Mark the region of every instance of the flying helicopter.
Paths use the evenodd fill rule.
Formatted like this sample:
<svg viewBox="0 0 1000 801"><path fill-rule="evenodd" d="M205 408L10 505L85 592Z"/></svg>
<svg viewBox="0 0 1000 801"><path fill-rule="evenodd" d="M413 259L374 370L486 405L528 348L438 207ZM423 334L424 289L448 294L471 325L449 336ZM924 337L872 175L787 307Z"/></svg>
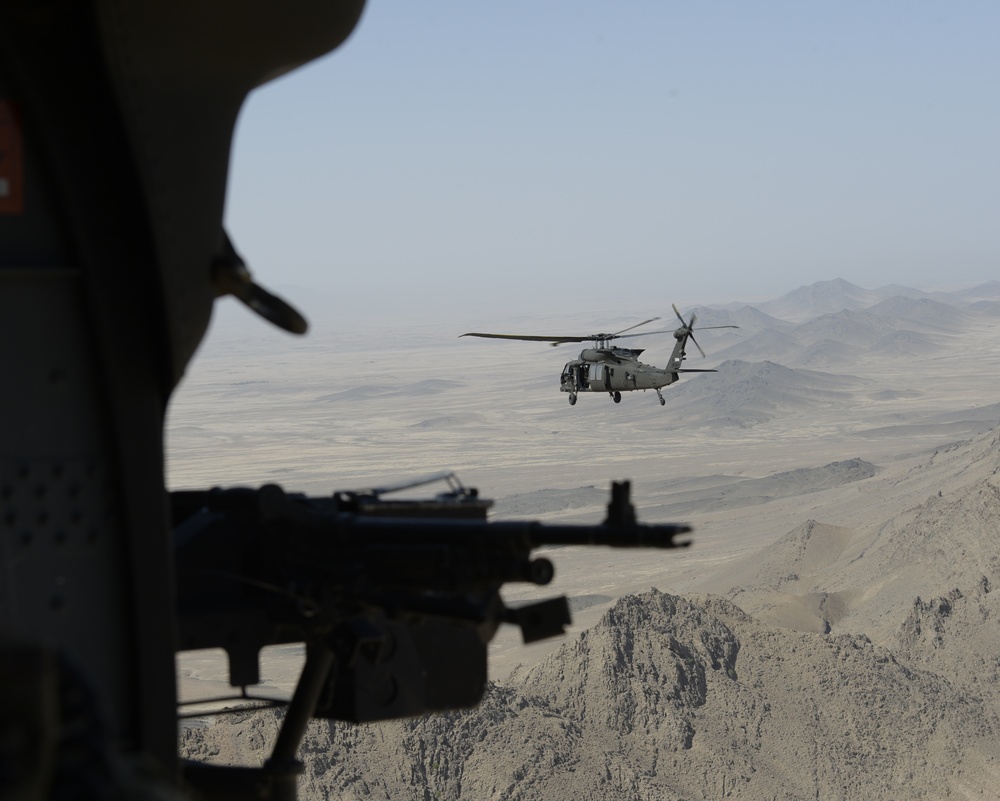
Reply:
<svg viewBox="0 0 1000 801"><path fill-rule="evenodd" d="M666 402L660 389L676 382L682 372L717 372L713 369L685 368L681 366L686 358L686 347L688 340L692 342L704 358L705 353L693 335L696 316L693 312L686 322L675 303L671 305L681 324L680 328L636 333L625 333L660 319L654 317L614 333L602 333L580 336L519 335L472 332L461 335L485 338L549 342L553 347L561 344L591 341L594 347L584 349L578 358L565 364L560 377L560 390L569 394L569 404L575 406L579 392L607 392L615 403L621 403L622 391L655 390L662 407ZM638 359L645 349L620 347L610 344L615 340L661 333L673 333L676 341L667 366L660 368L642 363ZM734 325L703 326L699 330L739 327Z"/></svg>

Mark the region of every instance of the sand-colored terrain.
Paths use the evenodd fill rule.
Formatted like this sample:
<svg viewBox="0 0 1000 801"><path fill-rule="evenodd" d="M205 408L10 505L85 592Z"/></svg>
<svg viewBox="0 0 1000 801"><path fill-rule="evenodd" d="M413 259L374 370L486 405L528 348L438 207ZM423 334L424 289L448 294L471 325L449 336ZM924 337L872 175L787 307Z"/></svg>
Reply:
<svg viewBox="0 0 1000 801"><path fill-rule="evenodd" d="M698 309L703 325L738 324L740 329L698 334L710 358L689 357L720 372L688 376L665 392L665 408L652 393L628 393L617 406L606 395L582 395L574 408L558 390L558 372L574 347L458 339L465 329L564 334L625 328L651 310L593 317L431 323L369 332L355 326L323 325L302 342L238 323L218 326L173 403L168 430L171 487L276 483L313 494L370 486L446 468L496 502L495 519L536 518L554 522L601 522L611 480L631 478L640 520L694 524L695 544L687 551L656 553L573 548L551 549L558 576L550 587L509 587L509 602L566 593L574 609L575 627L566 638L523 647L516 632L502 629L491 648L490 674L500 681L480 711L446 719L452 727L513 727L480 745L440 744L444 723L383 724L397 764L415 737L453 763L440 782L439 797L647 797L838 798L951 797L1000 787L1000 731L995 681L1000 650L992 592L999 558L1000 310L989 286L972 295L927 295L901 288L880 292L827 281L756 307ZM311 734L340 752L322 763L342 778L327 785L313 775L311 791L423 798L414 788L433 784L422 761L423 778L363 778L352 759L376 761L366 726L361 733ZM214 695L224 679L208 658L187 654L178 664L185 696ZM547 719L548 762L509 750L528 714ZM194 730L192 750L234 760L231 723ZM293 648L270 654L263 673L274 688L289 687L298 663ZM662 365L673 339L650 336L643 360ZM700 695L687 698L689 672Z"/></svg>

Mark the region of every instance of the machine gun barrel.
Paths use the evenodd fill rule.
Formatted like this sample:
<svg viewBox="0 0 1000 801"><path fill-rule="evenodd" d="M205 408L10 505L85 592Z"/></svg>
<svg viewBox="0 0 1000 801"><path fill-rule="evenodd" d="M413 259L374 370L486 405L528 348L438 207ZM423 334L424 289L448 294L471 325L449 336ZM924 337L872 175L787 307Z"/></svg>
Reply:
<svg viewBox="0 0 1000 801"><path fill-rule="evenodd" d="M604 524L590 525L547 524L535 521L470 522L466 521L384 518L345 515L335 524L349 539L356 535L360 541L403 544L421 541L428 542L436 541L460 547L474 540L483 545L503 541L520 544L531 549L549 546L604 546L618 548L667 548L686 547L690 542L678 542L675 537L692 531L691 527L685 524L636 524L625 526Z"/></svg>
<svg viewBox="0 0 1000 801"><path fill-rule="evenodd" d="M601 525L554 525L531 521L474 522L466 521L431 521L415 519L392 520L356 517L342 521L349 544L346 551L365 550L381 567L382 580L387 581L390 564L398 557L403 557L401 577L414 584L431 578L426 572L421 575L414 560L419 552L433 556L434 572L451 587L493 581L501 583L522 581L544 586L551 581L555 570L545 557L529 559L529 554L538 548L573 546L604 546L616 548L648 548L667 549L687 546L689 542L675 539L691 530L690 526L676 524L619 526Z"/></svg>
<svg viewBox="0 0 1000 801"><path fill-rule="evenodd" d="M606 546L616 548L652 548L663 549L689 546L690 541L677 541L675 537L692 531L691 526L684 524L636 524L628 526L620 526L604 524L591 526L585 525L555 525L536 523L536 528L532 533L532 539L535 547L576 545L597 546Z"/></svg>
<svg viewBox="0 0 1000 801"><path fill-rule="evenodd" d="M441 517L403 517L342 511L336 502L286 494L281 488L271 484L258 491L257 504L261 522L279 536L268 538L275 560L293 560L300 568L329 572L330 577L347 585L366 580L384 586L408 585L433 590L522 581L542 585L550 582L555 571L548 559L529 559L531 551L541 547L578 545L615 547L672 548L685 546L690 543L675 538L692 530L685 524L638 524L625 489L612 497L607 520L597 525L563 525L529 521L502 521Z"/></svg>

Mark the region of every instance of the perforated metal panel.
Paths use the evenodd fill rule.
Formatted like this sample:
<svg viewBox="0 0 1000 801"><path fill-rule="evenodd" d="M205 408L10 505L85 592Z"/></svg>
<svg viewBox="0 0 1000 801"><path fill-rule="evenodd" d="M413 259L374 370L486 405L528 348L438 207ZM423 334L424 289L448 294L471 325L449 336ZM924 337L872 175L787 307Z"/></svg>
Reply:
<svg viewBox="0 0 1000 801"><path fill-rule="evenodd" d="M10 327L0 349L4 380L0 401L0 625L19 634L36 638L59 649L92 680L114 730L124 729L128 717L126 691L133 681L120 654L130 646L127 556L128 551L108 465L113 464L112 446L89 343L91 338L81 307L79 283L69 271L0 270L0 315Z"/></svg>

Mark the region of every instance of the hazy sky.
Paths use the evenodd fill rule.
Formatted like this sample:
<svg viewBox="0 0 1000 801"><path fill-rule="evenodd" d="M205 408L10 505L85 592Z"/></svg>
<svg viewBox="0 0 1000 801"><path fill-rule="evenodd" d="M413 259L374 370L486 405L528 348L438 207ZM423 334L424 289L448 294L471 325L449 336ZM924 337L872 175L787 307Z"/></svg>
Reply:
<svg viewBox="0 0 1000 801"><path fill-rule="evenodd" d="M228 229L262 284L285 290L308 307L319 299L331 313L412 308L436 314L455 309L482 316L555 307L669 309L669 304L769 298L814 281L841 277L867 288L895 282L921 287L966 285L1000 276L1000 2L965 2L639 1L509 2L371 0L352 39L332 54L254 92L241 114L235 142L227 208Z"/></svg>

